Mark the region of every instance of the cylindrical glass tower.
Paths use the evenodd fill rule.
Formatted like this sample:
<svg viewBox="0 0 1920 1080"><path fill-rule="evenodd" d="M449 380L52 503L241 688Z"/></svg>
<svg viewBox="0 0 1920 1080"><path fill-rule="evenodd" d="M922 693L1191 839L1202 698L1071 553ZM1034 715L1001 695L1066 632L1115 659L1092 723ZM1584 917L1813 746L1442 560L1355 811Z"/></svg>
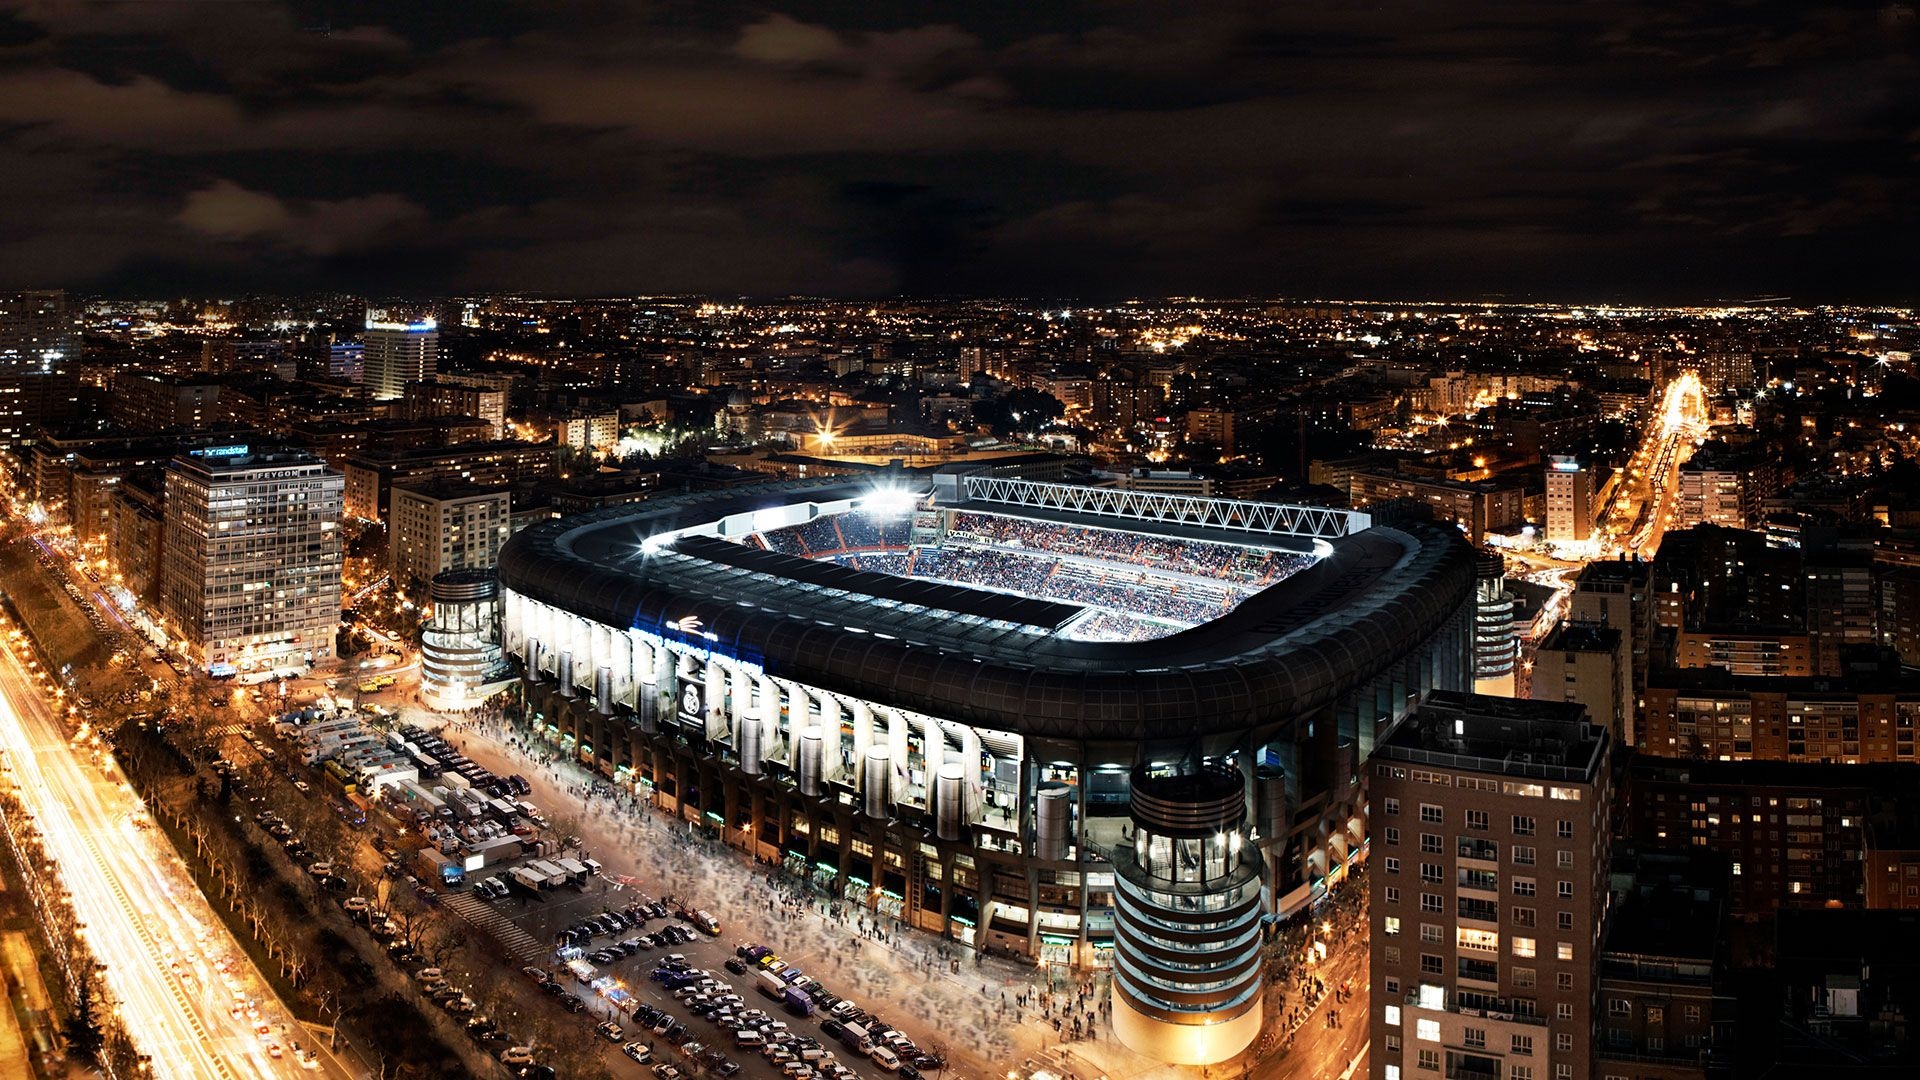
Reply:
<svg viewBox="0 0 1920 1080"><path fill-rule="evenodd" d="M512 679L499 639L499 605L497 581L492 570L455 570L438 574L429 585L434 612L422 632L421 692L424 702L431 708L447 711L472 709Z"/></svg>
<svg viewBox="0 0 1920 1080"><path fill-rule="evenodd" d="M1113 849L1116 885L1113 1021L1116 1034L1131 1049L1161 1061L1180 1064L1212 1064L1232 1058L1253 1041L1262 1024L1261 921L1262 862L1247 834L1245 786L1241 772L1229 763L1210 759L1198 765L1139 765L1132 771L1131 788L1132 841Z"/></svg>

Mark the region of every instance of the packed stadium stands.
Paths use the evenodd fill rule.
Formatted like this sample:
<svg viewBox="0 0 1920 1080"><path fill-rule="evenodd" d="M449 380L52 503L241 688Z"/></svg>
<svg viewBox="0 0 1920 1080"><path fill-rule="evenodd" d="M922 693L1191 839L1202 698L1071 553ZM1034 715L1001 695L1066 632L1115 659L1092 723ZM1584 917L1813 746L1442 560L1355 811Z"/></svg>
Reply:
<svg viewBox="0 0 1920 1080"><path fill-rule="evenodd" d="M937 545L912 546L912 521L855 510L752 536L747 542L800 557L830 559L861 570L942 581L1085 605L1099 612L1074 624L1072 637L1088 640L1147 640L1216 618L1250 595L1312 563L1312 556L1212 543L1183 541L1117 530L1079 528L968 512L954 513L951 527Z"/></svg>

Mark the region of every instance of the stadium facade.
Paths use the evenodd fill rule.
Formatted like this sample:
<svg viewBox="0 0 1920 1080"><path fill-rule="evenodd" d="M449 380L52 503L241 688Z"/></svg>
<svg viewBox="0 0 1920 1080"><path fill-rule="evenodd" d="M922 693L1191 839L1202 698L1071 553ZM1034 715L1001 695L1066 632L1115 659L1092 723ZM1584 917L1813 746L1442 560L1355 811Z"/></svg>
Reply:
<svg viewBox="0 0 1920 1080"><path fill-rule="evenodd" d="M657 499L530 527L500 553L504 648L523 670L527 705L539 732L616 783L630 784L709 834L904 923L980 949L1113 971L1115 1031L1131 1046L1169 1062L1223 1061L1249 1044L1262 1027L1260 946L1264 923L1305 910L1364 853L1367 815L1361 768L1375 738L1431 690L1470 688L1473 672L1474 556L1456 529L1421 521L1389 527L1353 512L942 474L912 481L822 481Z"/></svg>

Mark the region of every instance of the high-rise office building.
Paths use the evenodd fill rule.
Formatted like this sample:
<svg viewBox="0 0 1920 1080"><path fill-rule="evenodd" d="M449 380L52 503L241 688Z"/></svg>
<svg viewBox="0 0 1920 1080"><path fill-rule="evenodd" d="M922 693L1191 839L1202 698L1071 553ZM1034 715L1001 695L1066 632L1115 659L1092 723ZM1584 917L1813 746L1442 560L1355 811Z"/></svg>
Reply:
<svg viewBox="0 0 1920 1080"><path fill-rule="evenodd" d="M1439 692L1393 727L1374 748L1370 766L1374 869L1370 872L1372 1076L1377 1080L1416 1080L1427 1075L1515 1080L1583 1080L1590 1075L1599 940L1607 906L1611 846L1610 737L1578 704Z"/></svg>
<svg viewBox="0 0 1920 1080"><path fill-rule="evenodd" d="M0 448L24 445L39 426L73 418L82 412L81 391L77 373L81 342L78 326L68 312L64 291L0 293Z"/></svg>
<svg viewBox="0 0 1920 1080"><path fill-rule="evenodd" d="M47 372L79 360L81 343L78 325L69 313L64 290L0 293L0 370Z"/></svg>
<svg viewBox="0 0 1920 1080"><path fill-rule="evenodd" d="M438 327L431 318L407 322L388 321L369 318L364 335L363 382L375 400L391 400L403 397L407 384L432 378L437 371L438 349Z"/></svg>
<svg viewBox="0 0 1920 1080"><path fill-rule="evenodd" d="M1574 457L1557 455L1550 458L1545 478L1546 516L1546 539L1551 543L1575 543L1589 541L1594 520L1592 473Z"/></svg>
<svg viewBox="0 0 1920 1080"><path fill-rule="evenodd" d="M331 664L341 609L342 542L338 528L342 512L343 479L312 454L294 450L256 450L248 445L209 446L175 457L166 468L160 606L169 633L185 644L195 662L213 675L260 679Z"/></svg>

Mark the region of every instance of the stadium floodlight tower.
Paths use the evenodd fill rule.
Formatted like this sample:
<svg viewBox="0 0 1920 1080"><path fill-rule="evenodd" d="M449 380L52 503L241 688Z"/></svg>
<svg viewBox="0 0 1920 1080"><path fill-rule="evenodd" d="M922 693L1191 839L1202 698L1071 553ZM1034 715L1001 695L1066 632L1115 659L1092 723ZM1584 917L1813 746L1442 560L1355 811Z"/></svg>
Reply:
<svg viewBox="0 0 1920 1080"><path fill-rule="evenodd" d="M1134 768L1131 780L1132 839L1111 851L1115 874L1115 958L1112 997L1114 1031L1134 1051L1171 1064L1209 1065L1233 1058L1257 1037L1263 1021L1261 957L1263 862L1249 836L1244 777L1236 766L1220 759L1190 759L1181 763L1144 763Z"/></svg>

